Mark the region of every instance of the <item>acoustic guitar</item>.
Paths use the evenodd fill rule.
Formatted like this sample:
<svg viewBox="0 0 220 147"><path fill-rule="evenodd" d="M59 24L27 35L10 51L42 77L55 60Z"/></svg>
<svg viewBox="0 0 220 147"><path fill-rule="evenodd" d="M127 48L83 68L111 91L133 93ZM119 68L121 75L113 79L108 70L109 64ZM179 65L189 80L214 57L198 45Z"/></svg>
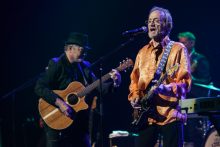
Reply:
<svg viewBox="0 0 220 147"><path fill-rule="evenodd" d="M85 87L84 85L79 82L75 81L70 83L65 90L53 90L53 92L57 94L61 98L71 107L72 107L76 114L77 116L77 112L88 109L88 105L85 101L85 96L96 88L100 85L100 79L98 79L91 84ZM74 118L71 118L66 116L56 107L48 103L42 98L40 98L39 101L38 107L40 115L46 124L51 128L56 130L60 130L64 129L68 127L74 122ZM133 61L130 59L125 59L116 69L118 72L123 71L132 66L133 66ZM110 72L101 77L102 82L104 82L111 78L110 73L112 72Z"/></svg>

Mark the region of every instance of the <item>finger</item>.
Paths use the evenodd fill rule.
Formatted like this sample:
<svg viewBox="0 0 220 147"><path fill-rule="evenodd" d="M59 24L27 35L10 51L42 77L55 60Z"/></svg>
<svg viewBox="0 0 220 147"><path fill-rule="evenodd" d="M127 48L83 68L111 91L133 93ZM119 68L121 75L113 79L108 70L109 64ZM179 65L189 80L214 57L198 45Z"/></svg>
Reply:
<svg viewBox="0 0 220 147"><path fill-rule="evenodd" d="M134 101L131 101L130 103L132 106L132 108L135 104Z"/></svg>
<svg viewBox="0 0 220 147"><path fill-rule="evenodd" d="M134 100L133 98L131 102L134 103L135 103L137 98L134 98Z"/></svg>
<svg viewBox="0 0 220 147"><path fill-rule="evenodd" d="M65 113L66 109L61 107L60 110L62 113Z"/></svg>
<svg viewBox="0 0 220 147"><path fill-rule="evenodd" d="M139 108L140 106L138 103L139 99L137 98L136 98L130 102L133 108Z"/></svg>
<svg viewBox="0 0 220 147"><path fill-rule="evenodd" d="M113 69L112 70L112 74L115 75L119 75L119 72L117 70Z"/></svg>
<svg viewBox="0 0 220 147"><path fill-rule="evenodd" d="M116 69L112 69L113 73L117 73L117 70Z"/></svg>
<svg viewBox="0 0 220 147"><path fill-rule="evenodd" d="M133 106L134 109L137 109L142 108L140 107L142 106L137 103L136 102Z"/></svg>
<svg viewBox="0 0 220 147"><path fill-rule="evenodd" d="M136 98L135 101L136 105L138 103L139 99Z"/></svg>
<svg viewBox="0 0 220 147"><path fill-rule="evenodd" d="M68 115L67 111L65 111L62 113L66 116L68 116Z"/></svg>
<svg viewBox="0 0 220 147"><path fill-rule="evenodd" d="M71 114L67 111L65 111L65 113L67 117L71 117Z"/></svg>
<svg viewBox="0 0 220 147"><path fill-rule="evenodd" d="M113 71L109 72L109 74L112 78L113 74Z"/></svg>
<svg viewBox="0 0 220 147"><path fill-rule="evenodd" d="M111 78L114 79L115 75L111 72L112 73L109 73Z"/></svg>

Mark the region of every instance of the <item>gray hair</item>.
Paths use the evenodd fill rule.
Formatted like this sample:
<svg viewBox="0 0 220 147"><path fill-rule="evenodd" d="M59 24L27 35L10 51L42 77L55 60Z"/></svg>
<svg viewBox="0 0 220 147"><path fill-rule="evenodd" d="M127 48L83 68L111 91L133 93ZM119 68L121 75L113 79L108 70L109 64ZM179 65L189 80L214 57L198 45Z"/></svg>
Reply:
<svg viewBox="0 0 220 147"><path fill-rule="evenodd" d="M158 11L163 13L164 15L164 17L162 18L164 21L166 30L165 30L167 35L169 35L173 27L173 23L171 14L168 9L160 8L162 7L156 7L156 6L152 8L149 13L150 14L154 11Z"/></svg>

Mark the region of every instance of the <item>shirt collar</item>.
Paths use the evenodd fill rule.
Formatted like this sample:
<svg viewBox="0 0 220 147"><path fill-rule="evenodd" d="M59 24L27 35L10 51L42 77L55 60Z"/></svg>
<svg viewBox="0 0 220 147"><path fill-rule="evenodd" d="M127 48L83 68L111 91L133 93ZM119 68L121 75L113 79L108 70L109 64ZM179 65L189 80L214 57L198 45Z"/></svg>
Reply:
<svg viewBox="0 0 220 147"><path fill-rule="evenodd" d="M158 43L158 46L154 47L153 42L153 38L149 43L149 47L153 47L154 49L158 48L162 46L162 48L166 48L165 47L170 41L170 40L169 36L166 36L162 41L159 45Z"/></svg>

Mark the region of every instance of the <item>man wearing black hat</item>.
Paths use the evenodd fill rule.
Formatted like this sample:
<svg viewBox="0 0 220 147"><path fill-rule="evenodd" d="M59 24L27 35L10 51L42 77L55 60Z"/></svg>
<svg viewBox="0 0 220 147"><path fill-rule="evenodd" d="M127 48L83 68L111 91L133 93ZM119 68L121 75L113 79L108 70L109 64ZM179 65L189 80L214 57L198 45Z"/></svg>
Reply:
<svg viewBox="0 0 220 147"><path fill-rule="evenodd" d="M77 33L73 32L75 33L71 33L65 44L64 48L64 52L61 56L56 58L52 58L49 62L47 70L43 76L37 81L35 89L36 94L44 99L48 103L59 108L59 110L67 116L72 118L75 114L73 109L61 98L57 94L53 92L54 89L58 90L62 90L66 89L69 84L74 81L78 81L84 85L88 85L93 82L96 78L93 73L90 69L90 63L87 61L83 61L82 57L84 50L88 50L90 48L88 45L88 36L85 34ZM75 119L73 124L67 128L62 130L55 130L49 127L45 123L44 127L46 132L47 142L47 147L60 147L58 146L67 147L90 147L88 128L89 114L89 109L85 110L78 111ZM114 70L111 73L111 77L114 81L114 85L119 85L121 82L121 77L118 71ZM86 99L87 104L91 105L91 99ZM95 95L92 91L87 97L92 97ZM112 86L107 86L112 84L104 84L107 88Z"/></svg>

